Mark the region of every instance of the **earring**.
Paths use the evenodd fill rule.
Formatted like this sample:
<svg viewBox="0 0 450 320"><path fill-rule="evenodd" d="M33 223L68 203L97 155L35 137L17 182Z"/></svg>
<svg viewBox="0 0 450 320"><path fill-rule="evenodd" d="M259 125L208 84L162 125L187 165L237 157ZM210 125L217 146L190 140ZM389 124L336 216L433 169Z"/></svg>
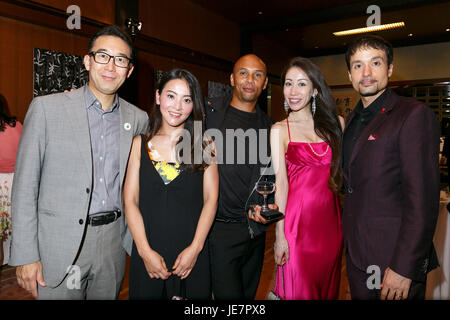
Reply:
<svg viewBox="0 0 450 320"><path fill-rule="evenodd" d="M316 97L314 94L312 97L311 110L313 118L316 111Z"/></svg>
<svg viewBox="0 0 450 320"><path fill-rule="evenodd" d="M290 112L289 111L289 105L285 99L284 102L284 108L286 113Z"/></svg>

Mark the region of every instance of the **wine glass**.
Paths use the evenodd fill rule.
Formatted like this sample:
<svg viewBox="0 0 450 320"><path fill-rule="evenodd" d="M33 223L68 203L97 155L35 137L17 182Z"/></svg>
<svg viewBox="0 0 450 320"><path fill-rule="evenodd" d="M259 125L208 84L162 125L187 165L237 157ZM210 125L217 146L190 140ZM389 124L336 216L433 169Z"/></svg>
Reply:
<svg viewBox="0 0 450 320"><path fill-rule="evenodd" d="M267 199L268 195L269 195L275 191L275 183L270 181L260 181L256 183L256 191L263 196L264 199L262 209L261 207L261 212L269 212L270 210L267 204Z"/></svg>

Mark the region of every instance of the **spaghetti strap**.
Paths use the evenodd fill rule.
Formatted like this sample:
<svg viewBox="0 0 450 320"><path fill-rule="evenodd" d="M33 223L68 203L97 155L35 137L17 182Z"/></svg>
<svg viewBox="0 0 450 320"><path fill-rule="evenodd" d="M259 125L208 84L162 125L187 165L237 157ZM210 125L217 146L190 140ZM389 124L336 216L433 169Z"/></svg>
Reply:
<svg viewBox="0 0 450 320"><path fill-rule="evenodd" d="M291 140L290 131L288 118L286 118L287 124L288 133L289 137L289 142L291 142Z"/></svg>

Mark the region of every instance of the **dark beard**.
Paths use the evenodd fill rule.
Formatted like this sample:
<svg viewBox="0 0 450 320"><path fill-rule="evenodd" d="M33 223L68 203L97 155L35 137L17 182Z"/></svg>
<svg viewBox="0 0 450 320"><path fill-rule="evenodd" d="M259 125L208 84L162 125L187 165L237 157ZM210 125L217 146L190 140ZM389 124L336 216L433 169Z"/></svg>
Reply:
<svg viewBox="0 0 450 320"><path fill-rule="evenodd" d="M376 91L361 93L363 92L359 92L360 94L360 96L365 97L373 96L380 92L382 90L374 90Z"/></svg>
<svg viewBox="0 0 450 320"><path fill-rule="evenodd" d="M240 96L241 100L245 102L252 103L258 101L259 96L256 94L250 95L252 96L247 96L244 94Z"/></svg>
<svg viewBox="0 0 450 320"><path fill-rule="evenodd" d="M371 91L363 92L361 91L363 90L358 90L360 95L360 96L364 97L368 97L376 95L381 91L385 89L386 88L379 88L379 87L377 82L376 88Z"/></svg>

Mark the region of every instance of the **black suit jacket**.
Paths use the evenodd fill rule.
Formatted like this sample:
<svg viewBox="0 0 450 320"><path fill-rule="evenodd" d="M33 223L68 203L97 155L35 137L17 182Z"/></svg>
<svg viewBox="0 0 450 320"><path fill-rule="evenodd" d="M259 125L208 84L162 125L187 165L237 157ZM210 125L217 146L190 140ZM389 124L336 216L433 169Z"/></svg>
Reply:
<svg viewBox="0 0 450 320"><path fill-rule="evenodd" d="M221 129L225 117L226 111L230 104L232 96L227 96L225 97L209 98L205 99L205 107L206 125L207 129ZM250 184L249 195L249 201L247 202L247 206L244 211L247 213L251 205L258 204L262 205L262 196L255 191L254 187L261 175L262 170L264 173L264 178L270 181L275 181L274 171L270 169L270 162L267 166L259 164L254 165L252 172L252 176ZM274 121L271 119L256 105L256 112L259 126L268 129L268 134L267 149L270 156L270 129ZM260 223L257 223L252 220L248 219L250 228L255 236L266 231L268 225L264 225ZM272 194L268 199L269 203L273 203L273 199L274 195Z"/></svg>
<svg viewBox="0 0 450 320"><path fill-rule="evenodd" d="M364 271L371 265L378 265L383 273L387 266L401 275L416 281L425 281L427 272L439 265L432 241L436 225L439 208L439 136L438 125L435 115L429 107L416 100L399 96L392 91L388 96L380 113L376 115L363 131L356 143L349 162L348 175L344 173L347 188L343 208L343 227L345 244L349 255L355 266ZM352 112L347 121L347 128L354 116Z"/></svg>

